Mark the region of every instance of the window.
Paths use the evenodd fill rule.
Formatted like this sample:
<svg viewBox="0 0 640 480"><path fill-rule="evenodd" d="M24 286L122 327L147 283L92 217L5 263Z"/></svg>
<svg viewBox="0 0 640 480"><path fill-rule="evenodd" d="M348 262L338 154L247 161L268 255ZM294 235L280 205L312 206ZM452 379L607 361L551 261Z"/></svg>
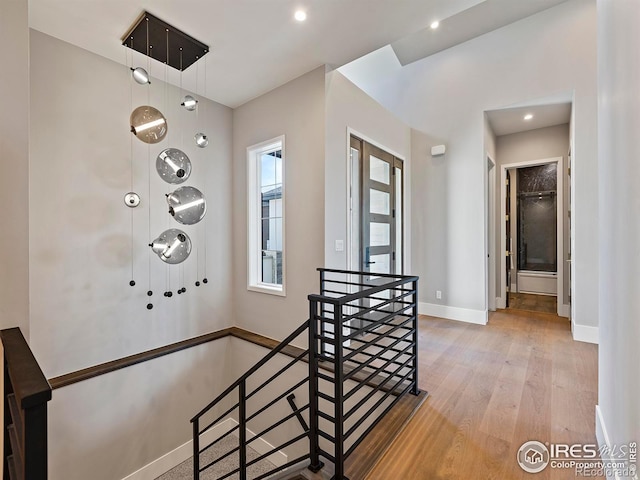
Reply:
<svg viewBox="0 0 640 480"><path fill-rule="evenodd" d="M248 174L248 289L261 292L285 296L284 227L284 135L278 138L247 148Z"/></svg>

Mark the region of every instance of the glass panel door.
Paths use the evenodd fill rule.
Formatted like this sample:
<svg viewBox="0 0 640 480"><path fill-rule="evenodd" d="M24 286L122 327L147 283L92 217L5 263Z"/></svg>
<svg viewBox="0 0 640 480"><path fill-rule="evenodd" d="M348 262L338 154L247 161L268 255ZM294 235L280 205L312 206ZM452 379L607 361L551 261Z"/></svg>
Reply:
<svg viewBox="0 0 640 480"><path fill-rule="evenodd" d="M360 246L359 251L360 271L365 273L361 276L360 283L367 285L377 285L385 281L376 274L402 274L402 212L403 162L389 153L362 140L352 138L352 149L354 141L358 142L361 154L359 191L360 196L359 213L360 227L359 238ZM391 304L386 304L384 300L392 298L392 292L387 290L360 302L360 309L366 313L359 315L352 325L362 327L382 319L397 306ZM379 310L366 311L379 305Z"/></svg>
<svg viewBox="0 0 640 480"><path fill-rule="evenodd" d="M362 230L362 250L361 259L363 272L392 274L396 271L394 255L396 242L395 205L396 196L394 191L396 184L394 177L396 172L394 165L395 158L391 154L363 141L362 196L361 208Z"/></svg>

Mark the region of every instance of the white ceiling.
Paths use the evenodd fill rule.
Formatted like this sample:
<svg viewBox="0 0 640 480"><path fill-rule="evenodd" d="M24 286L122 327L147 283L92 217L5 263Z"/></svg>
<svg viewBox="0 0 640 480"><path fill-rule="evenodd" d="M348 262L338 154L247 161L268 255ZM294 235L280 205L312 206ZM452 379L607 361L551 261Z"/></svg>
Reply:
<svg viewBox="0 0 640 480"><path fill-rule="evenodd" d="M471 18L474 36L495 28L495 19L478 16L477 21L467 13L488 2L501 2L501 9L489 9L493 14L514 21L523 16L521 4L554 4L564 0L392 0L57 0L29 0L29 23L32 28L123 64L147 66L147 58L120 45L121 39L144 9L210 46L211 52L182 74L155 61L150 64L151 75L171 81L233 108L324 64L337 68L386 45L393 44L405 36L422 31L436 19L445 25L467 10L466 18ZM445 28L440 32L448 44L455 44L468 39L471 29L467 23L468 32ZM294 11L299 8L306 10L309 18L303 24L293 20ZM413 42L425 43L417 36Z"/></svg>
<svg viewBox="0 0 640 480"><path fill-rule="evenodd" d="M558 103L542 105L535 105L521 106L490 111L486 112L490 126L496 136L507 135L520 132L569 123L571 114L571 102L566 103ZM533 114L532 120L524 120L525 114Z"/></svg>
<svg viewBox="0 0 640 480"><path fill-rule="evenodd" d="M391 45L401 64L406 65L415 61L466 41L562 3L567 0L485 0L474 5L467 9L440 21L439 27L435 30L429 26L419 31L407 35L393 43Z"/></svg>

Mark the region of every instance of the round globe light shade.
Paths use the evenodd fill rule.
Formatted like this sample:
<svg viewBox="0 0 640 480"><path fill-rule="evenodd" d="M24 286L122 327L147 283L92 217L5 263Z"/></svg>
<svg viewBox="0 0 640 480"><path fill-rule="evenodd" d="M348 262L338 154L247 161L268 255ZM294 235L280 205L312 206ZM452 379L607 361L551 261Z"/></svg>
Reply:
<svg viewBox="0 0 640 480"><path fill-rule="evenodd" d="M132 76L135 81L140 84L147 84L151 83L150 78L147 72L144 68L140 67L136 67L138 68L132 68Z"/></svg>
<svg viewBox="0 0 640 480"><path fill-rule="evenodd" d="M172 184L180 184L186 181L189 177L192 169L190 160L184 152L175 148L167 148L158 155L156 161L156 170L160 177L166 182Z"/></svg>
<svg viewBox="0 0 640 480"><path fill-rule="evenodd" d="M207 136L205 134L201 133L197 133L194 137L197 146L201 148L205 148L209 144L209 140Z"/></svg>
<svg viewBox="0 0 640 480"><path fill-rule="evenodd" d="M139 139L145 143L154 144L163 140L167 134L168 128L166 119L162 113L154 107L148 106L139 106L131 114L130 118L131 132Z"/></svg>
<svg viewBox="0 0 640 480"><path fill-rule="evenodd" d="M183 99L181 104L185 109L189 111L193 111L196 109L198 102L193 96L189 95L185 95Z"/></svg>
<svg viewBox="0 0 640 480"><path fill-rule="evenodd" d="M181 263L187 259L191 252L192 245L189 236L181 230L177 229L170 229L161 233L150 245L154 253L164 262L170 264L177 264Z"/></svg>
<svg viewBox="0 0 640 480"><path fill-rule="evenodd" d="M178 223L185 225L192 225L198 223L205 216L206 210L206 203L205 198L201 191L194 187L188 186L184 186L177 189L166 196L167 201L169 208L169 212Z"/></svg>

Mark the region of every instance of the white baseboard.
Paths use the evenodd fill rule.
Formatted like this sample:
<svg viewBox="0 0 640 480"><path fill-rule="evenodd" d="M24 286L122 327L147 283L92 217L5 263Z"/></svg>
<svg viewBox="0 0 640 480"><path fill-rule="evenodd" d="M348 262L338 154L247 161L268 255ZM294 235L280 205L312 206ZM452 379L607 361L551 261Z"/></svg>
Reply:
<svg viewBox="0 0 640 480"><path fill-rule="evenodd" d="M602 411L598 405L596 405L596 438L600 452L609 452L612 450L612 446ZM615 469L613 469L613 476L608 475L606 480L638 480L638 476L637 472L633 477L620 477ZM603 455L602 457L602 461L607 462L608 461L614 463L619 460Z"/></svg>
<svg viewBox="0 0 640 480"><path fill-rule="evenodd" d="M418 307L419 314L433 316L453 320L483 325L487 325L488 313L486 310L476 310L429 303L419 302Z"/></svg>
<svg viewBox="0 0 640 480"><path fill-rule="evenodd" d="M189 458L193 455L193 443L190 439L189 441L148 464L124 478L121 480L153 480L175 467ZM236 427L239 423L234 419L228 418L209 430L200 437L203 444L209 444L215 440ZM252 442L251 446L260 456L275 448L263 439L260 438ZM285 465L288 460L288 456L280 450L266 458L277 466ZM247 428L247 440L254 438L256 435Z"/></svg>
<svg viewBox="0 0 640 480"><path fill-rule="evenodd" d="M599 344L599 328L590 326L578 325L572 319L572 333L574 341L579 341L588 343Z"/></svg>
<svg viewBox="0 0 640 480"><path fill-rule="evenodd" d="M559 316L569 318L570 314L570 304L559 304L558 313Z"/></svg>
<svg viewBox="0 0 640 480"><path fill-rule="evenodd" d="M258 437L258 439L252 442L250 446L254 450L260 455L263 455L270 451L272 451L275 447L268 442L262 438ZM288 461L288 455L281 451L278 451L265 458L275 465L279 467L287 463ZM250 440L256 437L255 433L248 429L247 430L247 440ZM237 424L237 422L233 419L231 420Z"/></svg>
<svg viewBox="0 0 640 480"><path fill-rule="evenodd" d="M496 297L496 308L499 309L505 309L506 307L506 302L505 298L501 297Z"/></svg>
<svg viewBox="0 0 640 480"><path fill-rule="evenodd" d="M187 442L150 463L126 477L122 480L153 480L164 473L188 459L193 455L193 442L190 440ZM209 443L220 437L235 427L238 424L232 419L227 419L209 430L202 437L203 441Z"/></svg>

